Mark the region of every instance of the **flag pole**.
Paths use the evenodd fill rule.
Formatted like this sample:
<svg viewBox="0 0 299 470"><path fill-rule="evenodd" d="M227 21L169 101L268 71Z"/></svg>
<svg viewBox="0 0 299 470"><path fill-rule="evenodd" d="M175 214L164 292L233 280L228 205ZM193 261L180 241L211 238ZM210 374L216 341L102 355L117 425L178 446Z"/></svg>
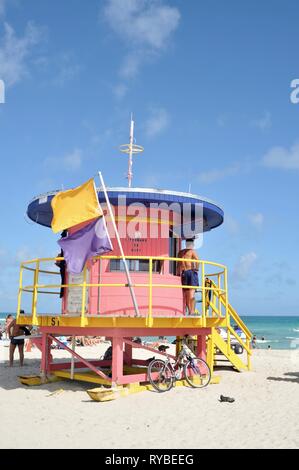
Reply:
<svg viewBox="0 0 299 470"><path fill-rule="evenodd" d="M136 297L135 292L133 288L130 274L126 259L124 254L122 245L117 228L114 216L106 188L101 172L98 172L99 177L101 184L105 197L109 213L118 244L121 254L121 255L124 265L129 288L134 306L135 312L135 316L138 317L140 316L139 310Z"/></svg>

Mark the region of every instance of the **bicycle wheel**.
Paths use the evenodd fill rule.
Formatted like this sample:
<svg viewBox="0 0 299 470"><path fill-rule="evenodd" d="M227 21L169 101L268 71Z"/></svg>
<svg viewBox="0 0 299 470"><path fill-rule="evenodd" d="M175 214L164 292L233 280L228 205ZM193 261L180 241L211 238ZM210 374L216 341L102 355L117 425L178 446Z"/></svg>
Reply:
<svg viewBox="0 0 299 470"><path fill-rule="evenodd" d="M173 375L171 369L168 364L166 364L163 360L155 359L150 362L148 369L148 377L151 384L157 392L165 392L171 389L173 385L173 379L174 381Z"/></svg>
<svg viewBox="0 0 299 470"><path fill-rule="evenodd" d="M209 367L207 363L203 359L199 358L191 358L184 366L184 372L187 383L191 386L195 388L201 388L206 387L210 383L211 377L211 372Z"/></svg>

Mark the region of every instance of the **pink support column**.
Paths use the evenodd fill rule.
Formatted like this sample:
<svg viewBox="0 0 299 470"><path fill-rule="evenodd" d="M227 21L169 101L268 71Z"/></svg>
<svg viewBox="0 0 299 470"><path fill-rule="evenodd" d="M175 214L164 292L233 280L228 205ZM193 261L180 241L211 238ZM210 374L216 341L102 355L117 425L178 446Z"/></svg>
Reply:
<svg viewBox="0 0 299 470"><path fill-rule="evenodd" d="M123 337L113 337L112 340L112 383L119 384L120 384L123 376Z"/></svg>
<svg viewBox="0 0 299 470"><path fill-rule="evenodd" d="M52 370L51 369L51 365L53 362L53 357L51 351L52 339L48 338L48 350L47 367L48 371Z"/></svg>
<svg viewBox="0 0 299 470"><path fill-rule="evenodd" d="M197 355L200 359L201 358L206 361L207 353L207 348L206 335L198 334L197 337Z"/></svg>
<svg viewBox="0 0 299 470"><path fill-rule="evenodd" d="M125 343L124 361L127 365L131 366L132 364L132 345Z"/></svg>
<svg viewBox="0 0 299 470"><path fill-rule="evenodd" d="M47 333L43 333L42 336L42 346L41 350L42 354L41 363L41 372L44 378L46 378L48 370L49 359L50 351Z"/></svg>

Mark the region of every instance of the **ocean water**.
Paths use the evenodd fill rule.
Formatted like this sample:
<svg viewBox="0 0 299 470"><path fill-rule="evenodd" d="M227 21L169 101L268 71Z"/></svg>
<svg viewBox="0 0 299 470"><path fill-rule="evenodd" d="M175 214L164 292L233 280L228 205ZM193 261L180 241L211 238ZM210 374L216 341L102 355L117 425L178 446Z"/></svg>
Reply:
<svg viewBox="0 0 299 470"><path fill-rule="evenodd" d="M272 349L292 349L299 348L299 316L243 316L242 319L247 326L257 338L257 347L261 349L267 349L269 344ZM0 313L0 323L4 323L7 313ZM171 341L175 338L174 337L167 338ZM153 337L147 339L152 341Z"/></svg>

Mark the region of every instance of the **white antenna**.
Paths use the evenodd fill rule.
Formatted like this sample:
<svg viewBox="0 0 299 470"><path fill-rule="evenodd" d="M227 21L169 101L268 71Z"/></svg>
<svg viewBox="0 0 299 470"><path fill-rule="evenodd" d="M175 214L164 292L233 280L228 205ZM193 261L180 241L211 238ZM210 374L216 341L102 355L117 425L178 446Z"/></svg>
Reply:
<svg viewBox="0 0 299 470"><path fill-rule="evenodd" d="M120 151L124 153L128 154L129 158L128 163L128 172L127 176L128 182L128 187L131 188L133 176L132 168L133 164L133 155L135 154L142 153L144 149L143 147L138 145L134 144L134 125L133 116L131 112L130 134L130 143L128 144L124 144L120 146Z"/></svg>

